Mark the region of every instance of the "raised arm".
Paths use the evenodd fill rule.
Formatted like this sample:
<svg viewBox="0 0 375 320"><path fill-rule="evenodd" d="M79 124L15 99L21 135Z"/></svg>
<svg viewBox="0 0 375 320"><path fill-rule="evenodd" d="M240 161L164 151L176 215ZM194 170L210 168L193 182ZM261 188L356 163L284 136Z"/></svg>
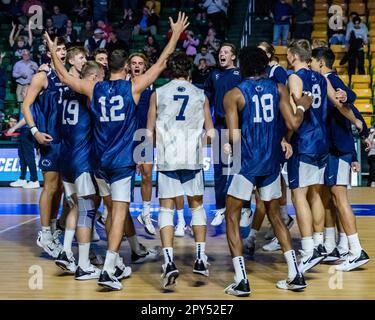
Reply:
<svg viewBox="0 0 375 320"><path fill-rule="evenodd" d="M53 43L46 31L45 35L47 42L51 55L54 66L60 80L61 81L68 86L74 91L81 94L86 95L90 100L92 99L93 91L95 84L93 81L76 78L69 74L61 60L58 57L56 53L57 45L57 37Z"/></svg>
<svg viewBox="0 0 375 320"><path fill-rule="evenodd" d="M28 43L30 47L32 47L33 41L33 36L31 26L31 20L30 18L28 25L28 37L29 35Z"/></svg>
<svg viewBox="0 0 375 320"><path fill-rule="evenodd" d="M12 21L12 28L11 32L9 36L9 43L12 48L14 44L14 35L16 27L16 26Z"/></svg>
<svg viewBox="0 0 375 320"><path fill-rule="evenodd" d="M177 20L175 24L172 19L173 18L169 18L170 24L173 32L172 36L167 45L164 49L156 63L144 74L133 79L132 90L133 97L136 103L137 102L141 93L155 81L160 74L166 67L166 62L168 58L174 51L179 38L181 34L189 25L188 18L185 14L180 12Z"/></svg>

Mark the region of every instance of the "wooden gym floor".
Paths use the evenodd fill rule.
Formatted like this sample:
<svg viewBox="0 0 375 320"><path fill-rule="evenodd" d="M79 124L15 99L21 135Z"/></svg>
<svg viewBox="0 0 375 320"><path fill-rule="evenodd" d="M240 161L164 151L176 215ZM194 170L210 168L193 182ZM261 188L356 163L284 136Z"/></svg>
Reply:
<svg viewBox="0 0 375 320"><path fill-rule="evenodd" d="M75 281L72 276L62 274L61 270L46 256L36 244L37 233L40 227L37 206L40 190L31 190L0 188L0 299L151 299L169 300L174 299L191 300L210 299L229 300L238 298L229 296L223 293L223 289L233 281L232 265L225 234L225 226L214 228L209 225L206 250L211 264L209 279L192 274L194 258L194 242L189 232L184 238L175 239L175 261L181 273L174 292L163 292L160 288L160 273L162 257L158 261L146 263L142 265L131 265L133 272L131 278L123 280L124 290L116 292L103 292L97 285L95 280L83 282ZM309 287L303 292L296 293L277 289L275 283L286 276L287 268L281 251L270 253L262 252L261 247L265 242L263 236L269 224L265 222L258 237L257 248L254 260L247 260L247 267L252 293L248 299L307 299L311 300L322 299L375 299L375 264L372 260L361 269L347 273L335 273L331 265L321 264L305 276ZM357 217L357 223L362 245L371 258L375 260L375 188L355 188L350 191L350 199ZM158 235L154 238L147 235L140 224L134 219L140 242L148 246L160 245L160 239ZM209 222L211 221L214 198L212 188L206 188L205 203ZM300 249L299 233L296 224L292 228L295 249ZM126 262L130 263L130 252L128 244L124 242L121 250ZM141 203L137 189L132 215L137 216ZM106 248L106 242L102 240L94 245L96 250L104 256ZM157 199L153 199L153 208L157 208ZM99 233L104 238L103 232L100 228ZM244 235L249 230L243 230ZM290 205L290 212L294 211Z"/></svg>

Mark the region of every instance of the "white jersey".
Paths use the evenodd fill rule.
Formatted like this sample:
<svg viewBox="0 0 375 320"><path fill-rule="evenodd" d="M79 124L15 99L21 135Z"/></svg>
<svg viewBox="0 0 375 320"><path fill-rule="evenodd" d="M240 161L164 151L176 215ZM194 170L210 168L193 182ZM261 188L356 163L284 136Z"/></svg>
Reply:
<svg viewBox="0 0 375 320"><path fill-rule="evenodd" d="M175 79L160 88L156 89L156 106L157 104L156 125L157 171L192 170L197 170L203 168L202 140L202 136L204 121L204 106L205 98L204 91L198 88L187 81Z"/></svg>

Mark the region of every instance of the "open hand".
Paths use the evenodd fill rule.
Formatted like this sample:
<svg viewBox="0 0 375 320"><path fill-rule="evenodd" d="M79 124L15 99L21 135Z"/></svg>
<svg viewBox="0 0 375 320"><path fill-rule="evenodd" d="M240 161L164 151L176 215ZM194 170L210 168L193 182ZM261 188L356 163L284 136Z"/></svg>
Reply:
<svg viewBox="0 0 375 320"><path fill-rule="evenodd" d="M178 17L176 22L175 23L171 17L169 17L169 19L171 28L173 32L173 34L180 36L180 35L189 25L188 18L185 14L184 12L179 12Z"/></svg>

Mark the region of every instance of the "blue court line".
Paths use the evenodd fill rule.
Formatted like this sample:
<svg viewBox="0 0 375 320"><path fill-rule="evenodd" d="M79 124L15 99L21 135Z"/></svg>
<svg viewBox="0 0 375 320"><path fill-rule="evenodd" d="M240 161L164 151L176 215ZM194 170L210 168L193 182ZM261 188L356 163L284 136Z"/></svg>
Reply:
<svg viewBox="0 0 375 320"><path fill-rule="evenodd" d="M0 204L0 215L38 215L39 211L38 204ZM353 204L352 207L354 212L356 216L375 216L375 204ZM132 216L137 216L142 209L142 203L132 203L131 206L131 212ZM208 216L213 216L213 212L212 212L215 208L214 204L204 205ZM288 205L288 211L290 215L295 215L295 211L293 205ZM151 205L151 212L154 213L158 212L160 206L156 205ZM186 218L187 216L187 221L190 221L190 217L189 210L186 205L184 211ZM252 205L253 211L256 205Z"/></svg>

